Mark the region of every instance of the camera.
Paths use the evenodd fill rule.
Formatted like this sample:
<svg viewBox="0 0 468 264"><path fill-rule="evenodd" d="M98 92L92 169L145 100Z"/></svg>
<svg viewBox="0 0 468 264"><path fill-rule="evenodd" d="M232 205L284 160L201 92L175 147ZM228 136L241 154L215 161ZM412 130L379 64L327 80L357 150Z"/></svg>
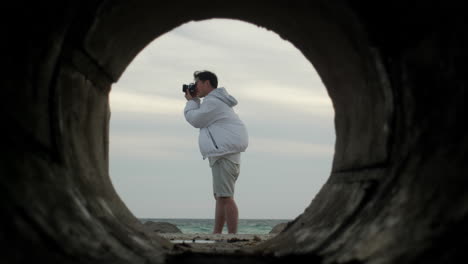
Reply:
<svg viewBox="0 0 468 264"><path fill-rule="evenodd" d="M196 96L196 85L195 83L191 83L189 84L183 84L182 86L182 90L185 94L187 90L188 90L191 96L194 97Z"/></svg>

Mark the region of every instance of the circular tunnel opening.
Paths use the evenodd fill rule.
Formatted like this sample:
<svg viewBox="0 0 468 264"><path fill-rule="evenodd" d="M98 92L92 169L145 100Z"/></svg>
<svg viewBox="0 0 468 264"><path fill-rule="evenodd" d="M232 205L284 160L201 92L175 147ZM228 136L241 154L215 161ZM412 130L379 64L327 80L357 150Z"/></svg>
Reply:
<svg viewBox="0 0 468 264"><path fill-rule="evenodd" d="M113 184L120 196L135 216L143 222L148 221L169 222L177 225L185 233L211 233L214 215L214 203L211 186L211 172L206 160L202 160L198 148L198 130L190 126L183 117L183 110L186 101L181 92L181 85L192 81L192 74L195 70L205 69L213 71L218 75L220 86L225 87L240 103L235 109L245 123L249 132L250 146L242 156L241 174L237 183L235 199L240 211L238 234L267 234L274 225L291 221L303 212L330 175L334 145L333 108L325 88L314 68L298 49L273 32L239 20L211 19L182 25L157 38L136 56L118 82L114 84L110 96L111 119L110 124L110 173ZM196 223L192 224L188 219L194 219Z"/></svg>

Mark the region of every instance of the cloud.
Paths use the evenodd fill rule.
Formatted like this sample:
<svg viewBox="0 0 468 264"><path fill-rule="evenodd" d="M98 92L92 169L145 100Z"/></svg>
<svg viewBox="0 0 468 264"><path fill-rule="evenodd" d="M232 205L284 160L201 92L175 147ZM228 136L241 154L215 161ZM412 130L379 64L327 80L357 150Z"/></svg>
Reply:
<svg viewBox="0 0 468 264"><path fill-rule="evenodd" d="M221 48L234 52L238 51L251 55L268 53L269 54L288 53L294 47L290 42L286 41L274 32L262 27L249 23L243 21L227 19L218 19L214 20L208 20L197 22L190 22L182 25L172 31L173 34L185 39L185 40L203 44L207 48Z"/></svg>
<svg viewBox="0 0 468 264"><path fill-rule="evenodd" d="M155 132L141 132L123 133L118 131L110 135L110 151L113 157L124 157L139 160L178 160L183 159L187 152L198 152L198 145L186 143L189 142L197 142L196 137L188 137L162 134Z"/></svg>
<svg viewBox="0 0 468 264"><path fill-rule="evenodd" d="M290 140L288 139L274 138L254 137L249 139L249 152L266 153L277 156L286 156L290 157L299 156L304 157L308 156L313 157L324 157L322 156L330 157L334 152L334 146L330 144L316 144L302 141Z"/></svg>
<svg viewBox="0 0 468 264"><path fill-rule="evenodd" d="M300 112L316 115L324 116L332 118L334 114L333 106L329 97L323 93L321 94L311 89L305 89L301 87L284 86L276 82L260 81L253 81L249 87L242 87L236 91L240 96L247 100L256 102L265 103L273 105L277 108L282 107L288 108L289 111ZM250 87L256 87L252 89Z"/></svg>
<svg viewBox="0 0 468 264"><path fill-rule="evenodd" d="M127 112L146 113L150 113L168 115L182 115L185 104L185 99L174 99L169 97L154 95L145 94L141 94L134 92L128 92L116 90L110 93L110 103L112 112Z"/></svg>

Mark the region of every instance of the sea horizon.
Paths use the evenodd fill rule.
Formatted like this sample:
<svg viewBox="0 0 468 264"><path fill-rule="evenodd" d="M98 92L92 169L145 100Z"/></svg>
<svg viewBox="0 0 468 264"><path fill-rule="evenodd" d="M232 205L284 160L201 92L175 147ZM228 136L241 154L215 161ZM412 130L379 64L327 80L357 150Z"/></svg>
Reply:
<svg viewBox="0 0 468 264"><path fill-rule="evenodd" d="M166 222L172 224L176 226L185 234L207 234L212 233L214 222L214 218L138 218L143 224L148 221L157 222ZM256 219L240 218L238 222L238 234L267 234L277 225L282 223L286 223L291 221L294 219ZM225 233L227 228L225 224L224 231Z"/></svg>

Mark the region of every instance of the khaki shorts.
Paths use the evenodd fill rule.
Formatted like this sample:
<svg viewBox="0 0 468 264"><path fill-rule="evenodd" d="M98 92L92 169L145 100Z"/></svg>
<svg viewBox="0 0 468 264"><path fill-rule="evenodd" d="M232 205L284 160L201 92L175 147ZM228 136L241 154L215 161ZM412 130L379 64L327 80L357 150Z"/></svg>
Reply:
<svg viewBox="0 0 468 264"><path fill-rule="evenodd" d="M236 164L229 160L225 158L220 158L214 163L212 167L213 185L213 192L215 197L234 197L234 191L235 183L239 175L240 169L240 165Z"/></svg>

